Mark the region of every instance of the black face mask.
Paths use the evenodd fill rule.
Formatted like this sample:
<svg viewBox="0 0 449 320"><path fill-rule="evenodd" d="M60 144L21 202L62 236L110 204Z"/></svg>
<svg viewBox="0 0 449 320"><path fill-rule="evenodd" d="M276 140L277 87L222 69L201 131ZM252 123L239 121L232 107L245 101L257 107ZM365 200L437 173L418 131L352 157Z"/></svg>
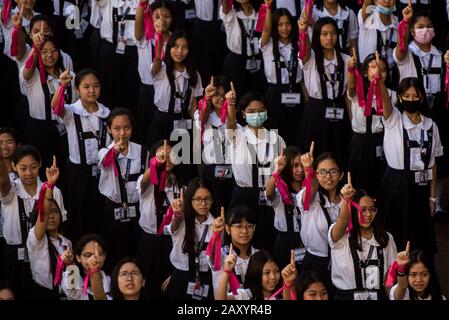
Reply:
<svg viewBox="0 0 449 320"><path fill-rule="evenodd" d="M399 107L400 109L409 113L414 113L420 110L421 110L421 108L422 102L418 100L419 101L411 101L401 100L403 101L399 101Z"/></svg>

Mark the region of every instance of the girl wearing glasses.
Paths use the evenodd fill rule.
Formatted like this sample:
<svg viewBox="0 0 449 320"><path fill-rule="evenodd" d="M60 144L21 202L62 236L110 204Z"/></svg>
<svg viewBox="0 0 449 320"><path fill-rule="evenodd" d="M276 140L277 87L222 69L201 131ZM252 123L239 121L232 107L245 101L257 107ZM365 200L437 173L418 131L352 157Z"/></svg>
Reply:
<svg viewBox="0 0 449 320"><path fill-rule="evenodd" d="M397 253L395 242L391 234L385 231L375 218L377 211L374 200L363 190L356 191L352 186L349 172L348 174L348 183L342 188L341 193L343 200L339 217L336 223L331 226L329 232L329 244L331 249L332 267L332 278L333 284L336 288L335 300L387 300L386 291L384 285L389 268L394 261ZM348 209L351 201L361 207L360 211L354 206Z"/></svg>
<svg viewBox="0 0 449 320"><path fill-rule="evenodd" d="M143 272L142 266L139 261L131 257L127 257L118 262L113 271L111 277L111 295L113 300L144 300L144 291L143 291L146 282L142 272Z"/></svg>

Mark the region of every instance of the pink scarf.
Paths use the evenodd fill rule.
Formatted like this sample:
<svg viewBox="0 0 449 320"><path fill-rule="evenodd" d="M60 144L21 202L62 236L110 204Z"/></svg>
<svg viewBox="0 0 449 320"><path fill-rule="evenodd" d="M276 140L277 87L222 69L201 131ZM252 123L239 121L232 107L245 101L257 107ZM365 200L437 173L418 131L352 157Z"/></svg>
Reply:
<svg viewBox="0 0 449 320"><path fill-rule="evenodd" d="M219 271L221 268L221 245L222 247L221 235L220 233L214 232L206 248L206 256L210 257L214 256L214 271ZM212 251L215 246L215 252Z"/></svg>
<svg viewBox="0 0 449 320"><path fill-rule="evenodd" d="M198 109L200 124L201 124L200 133L201 137L201 141L203 141L203 137L205 129L205 126L204 115L207 105L207 100L205 96L198 102L197 109L198 107Z"/></svg>
<svg viewBox="0 0 449 320"><path fill-rule="evenodd" d="M87 290L90 278L90 277L92 274L100 271L100 269L95 269L93 270L89 269L83 281L83 294L86 295L87 295Z"/></svg>
<svg viewBox="0 0 449 320"><path fill-rule="evenodd" d="M162 46L160 59L163 60L164 58L165 53L164 42L164 36L162 32L158 32L156 35L155 43L155 47L156 53L159 52L159 47Z"/></svg>
<svg viewBox="0 0 449 320"><path fill-rule="evenodd" d="M35 50L35 54L39 55L38 56L38 69L39 71L41 84L47 83L46 82L46 74L42 58L40 51L33 43L33 47ZM34 53L33 55L29 55L25 63L25 67L30 70L33 68L34 64Z"/></svg>
<svg viewBox="0 0 449 320"><path fill-rule="evenodd" d="M373 97L375 92L376 98L376 111L377 115L382 115L383 113L383 107L382 96L379 81L380 81L380 77L376 77L372 79L372 80L369 88L364 111L364 115L366 116L370 116L372 112Z"/></svg>
<svg viewBox="0 0 449 320"><path fill-rule="evenodd" d="M174 213L172 207L170 206L167 210L165 215L164 216L163 221L162 221L157 233L157 236L161 236L163 234L164 228L165 226L170 224L173 218Z"/></svg>
<svg viewBox="0 0 449 320"><path fill-rule="evenodd" d="M20 27L14 25L12 35L11 46L10 55L14 57L18 56L19 44L19 33Z"/></svg>
<svg viewBox="0 0 449 320"><path fill-rule="evenodd" d="M282 293L284 289L290 289L290 300L297 300L296 297L296 293L294 287L293 289L293 284L289 286L287 286L285 282L283 282L283 286L279 289L271 296L267 299L270 300L271 300L275 298L281 294Z"/></svg>
<svg viewBox="0 0 449 320"><path fill-rule="evenodd" d="M228 271L224 269L223 270L223 271L229 274L229 279L228 281L230 289L233 295L237 295L239 293L236 291L240 288L240 284L234 272L232 271Z"/></svg>
<svg viewBox="0 0 449 320"><path fill-rule="evenodd" d="M303 60L307 53L307 31L301 32L303 31L299 32L299 44L298 59Z"/></svg>
<svg viewBox="0 0 449 320"><path fill-rule="evenodd" d="M356 90L358 101L358 103L361 108L365 107L365 96L363 84L363 78L358 68L354 68L354 71L356 79Z"/></svg>
<svg viewBox="0 0 449 320"><path fill-rule="evenodd" d="M232 8L233 4L233 0L226 0L228 8Z"/></svg>
<svg viewBox="0 0 449 320"><path fill-rule="evenodd" d="M61 283L63 268L64 270L64 262L61 257L62 256L58 256L58 258L57 262L55 275L54 280L54 287Z"/></svg>
<svg viewBox="0 0 449 320"><path fill-rule="evenodd" d="M305 14L307 18L307 21L310 22L312 17L312 13L314 2L313 0L306 0L305 3L304 8Z"/></svg>
<svg viewBox="0 0 449 320"><path fill-rule="evenodd" d="M144 8L144 21L145 37L148 41L153 39L154 37L154 24L152 15L152 11L151 6L148 6Z"/></svg>
<svg viewBox="0 0 449 320"><path fill-rule="evenodd" d="M292 204L292 200L289 192L288 187L286 183L282 178L277 172L275 172L271 175L274 177L276 186L279 191L280 194L283 201L286 205L290 205Z"/></svg>
<svg viewBox="0 0 449 320"><path fill-rule="evenodd" d="M449 67L447 64L446 67L446 73L445 84L445 88L447 92L447 101L449 102ZM449 108L449 104L448 102L446 105L446 108Z"/></svg>
<svg viewBox="0 0 449 320"><path fill-rule="evenodd" d="M220 111L220 121L224 124L226 122L228 111L228 107L229 105L227 100L225 100L222 105Z"/></svg>
<svg viewBox="0 0 449 320"><path fill-rule="evenodd" d="M155 186L159 186L158 190L161 192L164 191L166 183L167 175L167 174L164 163L159 163L156 156L154 156L150 161L150 182ZM158 169L157 167L163 168L160 171L160 176L158 176Z"/></svg>
<svg viewBox="0 0 449 320"><path fill-rule="evenodd" d="M112 166L112 169L113 167L115 177L118 177L118 170L116 166L115 160L117 156L117 153L114 147L112 147L106 154L103 160L103 163L104 167L108 168Z"/></svg>
<svg viewBox="0 0 449 320"><path fill-rule="evenodd" d="M47 189L53 189L54 187L54 185L47 182L44 182L39 193L38 203L37 204L38 213L39 213L40 222L43 222L45 213L44 204L45 193Z"/></svg>
<svg viewBox="0 0 449 320"><path fill-rule="evenodd" d="M310 209L311 198L312 192L312 184L313 180L316 176L316 171L312 168L307 170L306 171L307 174L305 180L304 178L305 190L305 195L303 203L304 210L307 211Z"/></svg>
<svg viewBox="0 0 449 320"><path fill-rule="evenodd" d="M397 272L405 273L405 269L403 266L399 266L397 262L398 261L394 261L389 270L386 283L386 287L389 288L393 287L397 279Z"/></svg>
<svg viewBox="0 0 449 320"><path fill-rule="evenodd" d="M67 86L60 84L59 89L59 93L57 103L53 111L55 115L59 116L57 117L62 117L63 115L65 100L65 91Z"/></svg>
<svg viewBox="0 0 449 320"><path fill-rule="evenodd" d="M271 8L271 5L267 6L264 2L264 4L262 4L259 10L257 23L255 29L256 32L262 32L267 12L267 9Z"/></svg>
<svg viewBox="0 0 449 320"><path fill-rule="evenodd" d="M358 211L359 216L359 220L361 224L365 224L365 220L363 215L363 211L359 204L350 200L348 203L348 211L350 215L350 218L348 226L345 232L345 234L347 234L352 230L353 226L351 208L351 206L355 207Z"/></svg>
<svg viewBox="0 0 449 320"><path fill-rule="evenodd" d="M408 23L407 21L403 20L398 24L398 32L399 38L400 52L403 53L405 52L405 42L406 26Z"/></svg>
<svg viewBox="0 0 449 320"><path fill-rule="evenodd" d="M9 19L11 10L11 6L12 0L4 0L3 3L3 7L1 13L1 20L4 26L5 25L6 25Z"/></svg>

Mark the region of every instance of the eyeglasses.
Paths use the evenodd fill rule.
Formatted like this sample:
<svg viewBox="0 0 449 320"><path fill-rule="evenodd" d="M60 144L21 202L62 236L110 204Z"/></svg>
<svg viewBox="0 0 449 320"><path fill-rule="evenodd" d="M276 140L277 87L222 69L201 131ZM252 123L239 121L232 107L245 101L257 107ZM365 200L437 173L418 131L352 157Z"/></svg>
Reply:
<svg viewBox="0 0 449 320"><path fill-rule="evenodd" d="M211 205L213 202L214 201L210 198L192 198L192 202L196 205L199 205L203 203L209 205Z"/></svg>
<svg viewBox="0 0 449 320"><path fill-rule="evenodd" d="M340 170L335 168L333 168L329 170L321 169L317 171L317 175L322 178L326 177L329 173L331 177L332 176L337 176L340 172Z"/></svg>
<svg viewBox="0 0 449 320"><path fill-rule="evenodd" d="M95 254L93 253L88 252L80 254L85 258L88 259ZM98 256L101 257L105 256L104 255L104 252L99 252Z"/></svg>
<svg viewBox="0 0 449 320"><path fill-rule="evenodd" d="M253 224L248 224L244 225L240 224L232 224L231 227L235 228L240 232L244 231L242 230L250 231L254 231L256 226Z"/></svg>
<svg viewBox="0 0 449 320"><path fill-rule="evenodd" d="M378 210L378 208L374 207L361 207L363 212L365 215L369 212L372 216L373 215L377 214Z"/></svg>
<svg viewBox="0 0 449 320"><path fill-rule="evenodd" d="M143 277L142 276L141 272L137 271L129 272L124 271L119 273L119 277L122 279L126 279L130 276L132 279L137 278Z"/></svg>

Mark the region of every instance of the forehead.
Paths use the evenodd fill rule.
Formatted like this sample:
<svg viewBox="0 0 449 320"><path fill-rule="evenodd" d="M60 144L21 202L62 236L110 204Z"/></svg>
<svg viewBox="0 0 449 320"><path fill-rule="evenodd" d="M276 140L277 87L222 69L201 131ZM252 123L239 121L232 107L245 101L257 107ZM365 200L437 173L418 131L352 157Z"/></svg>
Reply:
<svg viewBox="0 0 449 320"><path fill-rule="evenodd" d="M204 188L198 188L195 193L194 196L206 197L211 195L210 191L208 189Z"/></svg>
<svg viewBox="0 0 449 320"><path fill-rule="evenodd" d="M362 206L372 206L374 205L374 201L371 197L367 196L365 196L360 199L359 204Z"/></svg>
<svg viewBox="0 0 449 320"><path fill-rule="evenodd" d="M155 14L162 15L170 15L171 17L171 13L169 9L165 7L162 7L155 9L153 13L153 15L157 15Z"/></svg>
<svg viewBox="0 0 449 320"><path fill-rule="evenodd" d="M38 20L40 21L36 21L33 25L33 26L32 30L35 31L40 31L41 27L42 29L42 24L44 24L44 29L47 28L48 30L49 26L47 22L48 21L42 20Z"/></svg>
<svg viewBox="0 0 449 320"><path fill-rule="evenodd" d="M423 263L419 262L420 263L416 263L410 266L409 273L416 272L416 273L421 272L426 272L430 271L428 269Z"/></svg>
<svg viewBox="0 0 449 320"><path fill-rule="evenodd" d="M326 290L326 288L323 283L319 282L315 282L311 284L310 284L306 291L321 291Z"/></svg>
<svg viewBox="0 0 449 320"><path fill-rule="evenodd" d="M126 262L128 263L124 263L120 268L120 272L127 271L140 271L136 264L132 262Z"/></svg>
<svg viewBox="0 0 449 320"><path fill-rule="evenodd" d="M246 110L251 109L256 110L265 108L263 103L262 101L254 100L249 103L245 109Z"/></svg>
<svg viewBox="0 0 449 320"><path fill-rule="evenodd" d="M94 253L95 249L95 243L98 243L95 241L91 241L87 243L83 248L82 252L85 253L87 252ZM98 244L99 245L99 249L102 250L101 246Z"/></svg>
<svg viewBox="0 0 449 320"><path fill-rule="evenodd" d="M175 40L175 45L181 46L179 45L187 46L188 44L188 42L186 38L182 37L179 38Z"/></svg>
<svg viewBox="0 0 449 320"><path fill-rule="evenodd" d="M7 133L1 133L0 136L0 140L4 141L13 139L14 141L14 139L11 134Z"/></svg>
<svg viewBox="0 0 449 320"><path fill-rule="evenodd" d="M412 86L408 88L404 93L404 95L416 95L418 94L416 89L414 89L416 88Z"/></svg>
<svg viewBox="0 0 449 320"><path fill-rule="evenodd" d="M49 50L54 49L56 48L54 44L50 41L46 41L48 42L45 42L42 48L44 50Z"/></svg>
<svg viewBox="0 0 449 320"><path fill-rule="evenodd" d="M81 79L80 84L95 83L99 82L96 76L92 74L88 74L86 75Z"/></svg>
<svg viewBox="0 0 449 320"><path fill-rule="evenodd" d="M271 261L267 261L264 266L263 269L264 272L269 271L271 271L275 269L278 269L278 267L276 263L274 261L270 260Z"/></svg>
<svg viewBox="0 0 449 320"><path fill-rule="evenodd" d="M425 25L432 24L432 22L430 18L429 17L421 16L422 17L418 17L416 21L416 24L421 24Z"/></svg>
<svg viewBox="0 0 449 320"><path fill-rule="evenodd" d="M337 164L331 159L326 159L322 161L318 164L318 169L326 169L337 168L338 170Z"/></svg>
<svg viewBox="0 0 449 320"><path fill-rule="evenodd" d="M121 126L130 124L130 121L127 115L120 115L115 117L114 117L112 121L112 125L115 126Z"/></svg>
<svg viewBox="0 0 449 320"><path fill-rule="evenodd" d="M18 161L17 165L28 165L39 164L34 157L30 155L27 155L23 157Z"/></svg>
<svg viewBox="0 0 449 320"><path fill-rule="evenodd" d="M331 32L335 31L335 28L333 24L328 23L328 24L323 25L321 29L321 32Z"/></svg>
<svg viewBox="0 0 449 320"><path fill-rule="evenodd" d="M289 16L284 15L279 18L279 23L290 23L290 21L288 17Z"/></svg>

